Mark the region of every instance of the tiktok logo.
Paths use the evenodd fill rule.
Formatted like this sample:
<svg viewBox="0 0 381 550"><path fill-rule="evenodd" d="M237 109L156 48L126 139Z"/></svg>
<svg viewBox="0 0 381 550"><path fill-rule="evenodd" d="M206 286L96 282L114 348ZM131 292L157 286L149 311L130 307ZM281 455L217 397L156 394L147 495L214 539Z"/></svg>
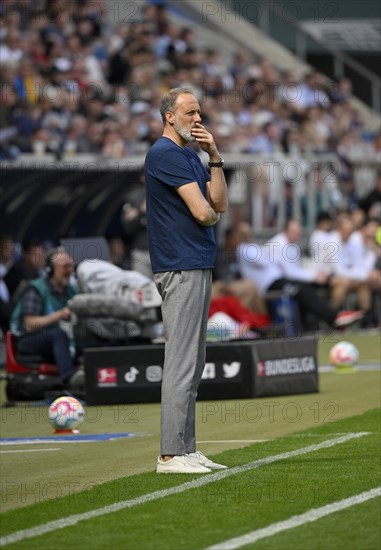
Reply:
<svg viewBox="0 0 381 550"><path fill-rule="evenodd" d="M138 374L139 374L139 370L134 367L131 367L129 371L125 373L124 378L127 383L134 383L136 379Z"/></svg>

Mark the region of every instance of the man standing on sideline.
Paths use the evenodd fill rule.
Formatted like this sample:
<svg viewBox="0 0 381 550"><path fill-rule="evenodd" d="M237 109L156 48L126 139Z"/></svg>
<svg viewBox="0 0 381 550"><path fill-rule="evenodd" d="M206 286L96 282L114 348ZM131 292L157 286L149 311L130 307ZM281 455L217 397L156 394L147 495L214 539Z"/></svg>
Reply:
<svg viewBox="0 0 381 550"><path fill-rule="evenodd" d="M197 391L205 364L207 320L211 294L212 270L217 250L215 227L227 205L227 188L223 170L223 160L220 156L212 135L203 127L199 102L190 89L176 88L167 93L162 99L160 110L164 126L163 134L150 149L145 160L145 175L147 210L147 223L150 257L156 285L163 301L162 310L166 341L161 400L161 453L157 461L157 473L204 473L225 467L210 460L196 449L195 424L195 408ZM209 154L210 175L204 167L195 151L189 146L190 142L197 142L203 151Z"/></svg>

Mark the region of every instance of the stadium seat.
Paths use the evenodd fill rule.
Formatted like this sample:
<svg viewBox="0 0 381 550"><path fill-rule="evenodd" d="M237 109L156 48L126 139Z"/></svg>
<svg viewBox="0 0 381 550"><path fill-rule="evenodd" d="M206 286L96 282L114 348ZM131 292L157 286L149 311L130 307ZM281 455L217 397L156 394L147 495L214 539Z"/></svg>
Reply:
<svg viewBox="0 0 381 550"><path fill-rule="evenodd" d="M6 370L7 374L22 373L27 373L33 371L37 372L39 374L57 376L59 372L58 367L45 361L41 356L35 355L22 355L17 352L15 336L9 331L5 335L6 353Z"/></svg>

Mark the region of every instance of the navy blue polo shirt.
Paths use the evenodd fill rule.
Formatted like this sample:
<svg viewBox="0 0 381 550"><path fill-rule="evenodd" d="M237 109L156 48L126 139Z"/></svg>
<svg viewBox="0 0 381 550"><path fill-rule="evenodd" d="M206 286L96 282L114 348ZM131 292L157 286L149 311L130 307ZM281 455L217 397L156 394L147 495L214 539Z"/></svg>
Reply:
<svg viewBox="0 0 381 550"><path fill-rule="evenodd" d="M206 182L210 180L210 176L204 167L195 151L189 145L182 148L166 137L160 137L148 152L145 162L145 175L147 214L147 225L150 255L153 272L198 269L209 268L213 267L217 250L215 231L215 226L207 227L200 225L192 215L189 209L176 190L180 186L193 182L197 182L203 195L206 197Z"/></svg>

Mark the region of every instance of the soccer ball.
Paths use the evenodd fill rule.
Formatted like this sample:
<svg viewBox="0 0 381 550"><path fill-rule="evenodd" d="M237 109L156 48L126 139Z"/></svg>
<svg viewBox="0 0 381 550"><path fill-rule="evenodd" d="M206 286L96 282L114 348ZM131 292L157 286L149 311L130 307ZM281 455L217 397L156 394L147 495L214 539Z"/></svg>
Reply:
<svg viewBox="0 0 381 550"><path fill-rule="evenodd" d="M48 418L53 427L57 430L71 430L76 428L84 421L84 410L80 402L75 398L68 396L64 396L56 399L50 406L48 412Z"/></svg>
<svg viewBox="0 0 381 550"><path fill-rule="evenodd" d="M345 341L341 341L333 346L330 351L329 356L330 363L337 368L352 368L358 361L359 357L359 353L357 348L352 343Z"/></svg>

